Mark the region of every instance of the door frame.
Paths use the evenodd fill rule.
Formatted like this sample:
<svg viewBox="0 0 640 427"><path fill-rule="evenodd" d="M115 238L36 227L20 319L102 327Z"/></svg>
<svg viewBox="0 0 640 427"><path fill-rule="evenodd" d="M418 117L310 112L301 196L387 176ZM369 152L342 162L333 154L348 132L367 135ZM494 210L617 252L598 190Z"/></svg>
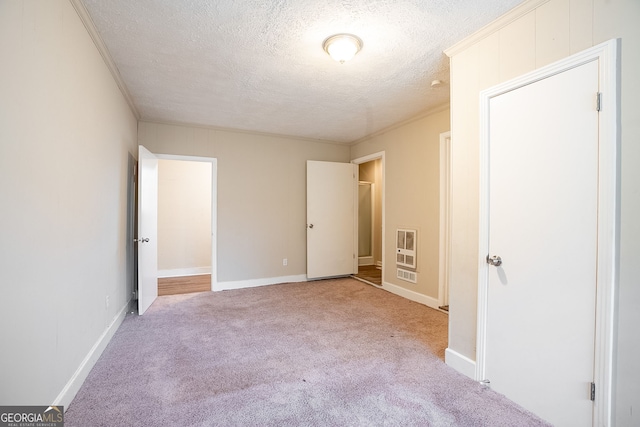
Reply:
<svg viewBox="0 0 640 427"><path fill-rule="evenodd" d="M450 250L451 234L451 130L440 134L440 194L439 198L440 202L439 251L439 307L449 305Z"/></svg>
<svg viewBox="0 0 640 427"><path fill-rule="evenodd" d="M475 378L479 381L484 380L486 356L486 327L488 311L488 289L489 267L485 260L489 246L489 110L491 98L566 71L592 61L598 61L599 73L599 91L602 95L599 117L598 189L597 272L594 381L596 385L594 407L594 425L611 425L613 413L613 399L615 362L614 341L616 330L615 320L617 309L619 230L619 155L620 137L619 124L620 76L620 39L613 39L519 77L480 92L480 218L478 264L478 297L476 367ZM596 94L594 94L594 109L596 105Z"/></svg>
<svg viewBox="0 0 640 427"><path fill-rule="evenodd" d="M218 286L217 273L217 158L194 156L179 155L159 154L155 154L159 160L171 160L197 162L211 163L211 248L211 291L224 290Z"/></svg>
<svg viewBox="0 0 640 427"><path fill-rule="evenodd" d="M385 256L386 251L385 248L385 223L386 219L385 206L385 191L386 187L385 182L386 178L385 161L385 151L381 151L351 160L351 163L358 165L380 159L381 163L381 183L375 183L380 185L381 199L380 201L381 205L381 264L382 262L381 271L382 278L380 283L384 286ZM358 225L358 213L356 208L354 221L355 220ZM358 236L356 236L356 242L358 242ZM356 226L356 234L358 229Z"/></svg>

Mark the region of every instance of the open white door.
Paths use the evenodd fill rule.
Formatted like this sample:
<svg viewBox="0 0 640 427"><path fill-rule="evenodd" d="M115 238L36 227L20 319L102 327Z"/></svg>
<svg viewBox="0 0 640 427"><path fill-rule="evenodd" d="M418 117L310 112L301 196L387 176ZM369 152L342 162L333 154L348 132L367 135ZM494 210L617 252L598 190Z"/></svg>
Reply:
<svg viewBox="0 0 640 427"><path fill-rule="evenodd" d="M137 240L138 248L138 312L141 316L150 306L158 296L157 283L157 229L158 207L158 161L155 155L142 146L139 146L138 169L138 187L139 191L138 212L138 236Z"/></svg>
<svg viewBox="0 0 640 427"><path fill-rule="evenodd" d="M355 228L355 209L357 190L357 165L346 163L340 163L316 161L307 161L307 278L314 279L357 274L357 266Z"/></svg>

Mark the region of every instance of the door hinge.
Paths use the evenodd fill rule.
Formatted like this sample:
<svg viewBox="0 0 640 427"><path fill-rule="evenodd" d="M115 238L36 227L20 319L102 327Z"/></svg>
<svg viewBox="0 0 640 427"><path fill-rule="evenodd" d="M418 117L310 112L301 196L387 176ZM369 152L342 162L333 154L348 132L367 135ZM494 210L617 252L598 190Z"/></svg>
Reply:
<svg viewBox="0 0 640 427"><path fill-rule="evenodd" d="M599 92L598 91L596 98L596 109L598 112L601 111L602 103L601 105L602 98L602 94Z"/></svg>
<svg viewBox="0 0 640 427"><path fill-rule="evenodd" d="M590 399L591 401L595 401L595 383L593 382L591 382L590 387Z"/></svg>

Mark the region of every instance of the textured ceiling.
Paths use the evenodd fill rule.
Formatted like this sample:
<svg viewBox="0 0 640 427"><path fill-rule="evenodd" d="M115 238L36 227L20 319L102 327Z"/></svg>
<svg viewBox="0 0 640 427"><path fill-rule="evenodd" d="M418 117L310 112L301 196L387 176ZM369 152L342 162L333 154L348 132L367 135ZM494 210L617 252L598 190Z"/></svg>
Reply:
<svg viewBox="0 0 640 427"><path fill-rule="evenodd" d="M449 67L442 51L519 4L521 0L221 0L82 0L100 36L107 48L143 120L195 124L349 143L447 103L449 99ZM342 32L354 33L364 41L364 47L353 60L344 64L333 61L323 50L322 43L329 35ZM437 89L430 88L434 78L446 83Z"/></svg>

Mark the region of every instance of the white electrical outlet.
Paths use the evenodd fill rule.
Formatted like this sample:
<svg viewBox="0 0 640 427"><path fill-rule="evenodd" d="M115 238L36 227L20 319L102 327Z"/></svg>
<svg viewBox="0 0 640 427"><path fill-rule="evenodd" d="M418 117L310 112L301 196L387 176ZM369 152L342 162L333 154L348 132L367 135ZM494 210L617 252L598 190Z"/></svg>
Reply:
<svg viewBox="0 0 640 427"><path fill-rule="evenodd" d="M288 260L287 258L283 258L283 266L287 266L288 264Z"/></svg>

